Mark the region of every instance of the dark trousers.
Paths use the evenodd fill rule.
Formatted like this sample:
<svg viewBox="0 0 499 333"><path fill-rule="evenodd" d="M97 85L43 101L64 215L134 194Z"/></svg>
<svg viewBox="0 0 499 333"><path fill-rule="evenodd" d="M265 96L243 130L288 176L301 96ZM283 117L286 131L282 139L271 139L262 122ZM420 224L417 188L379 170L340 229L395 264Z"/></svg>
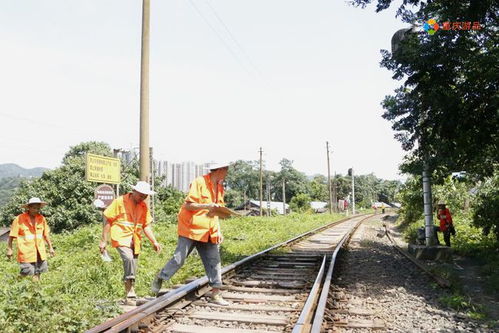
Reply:
<svg viewBox="0 0 499 333"><path fill-rule="evenodd" d="M451 233L449 229L447 229L447 230L443 232L444 241L446 245L446 246L450 247L451 245L450 239Z"/></svg>

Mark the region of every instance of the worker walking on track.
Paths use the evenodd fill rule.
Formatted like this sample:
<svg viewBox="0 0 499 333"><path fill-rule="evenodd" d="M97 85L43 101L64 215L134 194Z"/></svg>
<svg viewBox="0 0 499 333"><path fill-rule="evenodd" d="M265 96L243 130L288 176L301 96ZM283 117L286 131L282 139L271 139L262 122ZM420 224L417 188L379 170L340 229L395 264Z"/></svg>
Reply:
<svg viewBox="0 0 499 333"><path fill-rule="evenodd" d="M161 246L156 240L151 227L152 218L148 208L144 201L148 195L152 195L156 193L150 189L150 185L146 182L140 181L134 186L132 186L133 191L117 198L104 210L104 216L107 222L103 228L102 238L99 247L101 253L104 254L106 250L108 235L110 231L112 247L116 247L123 261L124 274L123 278L126 296L125 301L127 304L135 302L136 297L134 286L136 277L138 261L138 257L141 252L141 238L142 230L153 246L158 254L161 250Z"/></svg>
<svg viewBox="0 0 499 333"><path fill-rule="evenodd" d="M451 234L455 235L455 229L454 229L452 217L449 210L446 206L445 202L442 201L438 203L438 206L437 217L440 221L440 227L439 229L443 234L444 239L446 246L450 247L451 245L450 240L450 236Z"/></svg>
<svg viewBox="0 0 499 333"><path fill-rule="evenodd" d="M194 180L190 186L189 192L178 214L178 242L173 256L160 271L154 280L151 287L153 293L158 294L164 281L169 280L182 266L192 250L196 248L202 260L212 291L211 302L225 306L230 304L222 298L220 289L222 285L221 272L221 263L219 251L219 244L223 241L218 218L214 212L215 208L224 206L224 189L222 183L228 173L229 163L220 163L211 166L209 173Z"/></svg>
<svg viewBox="0 0 499 333"><path fill-rule="evenodd" d="M26 211L15 218L11 226L7 247L7 256L10 260L13 254L12 247L13 238L17 240L17 259L20 265L20 276L32 276L33 281L39 281L40 275L48 270L47 257L45 243L46 242L49 248L49 252L52 257L56 254L50 239L50 229L44 216L40 214L41 208L47 204L36 197L29 199L28 203L22 206Z"/></svg>

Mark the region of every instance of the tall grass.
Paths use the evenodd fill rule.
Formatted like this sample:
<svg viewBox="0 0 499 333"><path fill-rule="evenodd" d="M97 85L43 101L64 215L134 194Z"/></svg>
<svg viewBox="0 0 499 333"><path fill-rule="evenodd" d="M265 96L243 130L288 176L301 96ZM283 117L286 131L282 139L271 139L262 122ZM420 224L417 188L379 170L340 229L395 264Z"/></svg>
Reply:
<svg viewBox="0 0 499 333"><path fill-rule="evenodd" d="M53 242L56 248L56 256L49 259L49 272L42 275L42 281L37 284L28 279L19 279L19 265L13 260L9 261L5 259L0 261L0 332L80 332L118 314L120 310L116 302L125 295L122 283L122 263L117 252L113 248L109 252L114 261L105 263L100 260L98 248L102 225L85 226L70 233L53 235ZM293 214L288 216L234 218L222 222L222 229L225 239L221 247L222 263L226 265L297 235L343 217L342 215ZM175 224L167 223L155 223L154 228L157 239L163 246L163 251L159 255L154 252L146 239L143 252L140 256L136 287L139 296L148 296L150 283L159 269L169 260L175 248L177 239L177 228ZM204 275L204 269L197 255L193 254L188 259L185 264L166 286L180 283L188 277ZM5 253L6 247L4 242L0 246L1 253Z"/></svg>

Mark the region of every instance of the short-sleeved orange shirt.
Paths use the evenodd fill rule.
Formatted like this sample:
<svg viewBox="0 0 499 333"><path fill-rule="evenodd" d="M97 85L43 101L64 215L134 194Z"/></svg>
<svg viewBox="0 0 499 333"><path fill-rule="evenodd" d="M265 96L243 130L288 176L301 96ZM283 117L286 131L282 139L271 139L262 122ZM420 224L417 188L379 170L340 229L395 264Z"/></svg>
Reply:
<svg viewBox="0 0 499 333"><path fill-rule="evenodd" d="M178 215L178 235L198 241L215 243L219 243L219 220L217 216L208 218L207 214L210 210L206 209L202 209L195 211L190 211L186 209L184 204L181 208ZM198 203L203 204L216 203L222 206L225 205L223 200L224 190L222 184L217 184L217 189L216 194L213 188L209 174L197 178L191 183L189 192L184 203Z"/></svg>
<svg viewBox="0 0 499 333"><path fill-rule="evenodd" d="M17 239L17 246L18 248L17 259L19 263L32 263L37 262L38 256L39 255L41 260L46 260L47 258L44 237L49 235L50 230L46 220L40 213L35 216L35 224L33 225L30 220L30 216L27 212L17 216L14 220L12 224L9 236Z"/></svg>
<svg viewBox="0 0 499 333"><path fill-rule="evenodd" d="M152 218L148 208L145 202L141 202L136 205L131 197L131 192L115 199L106 209L104 213L107 222L111 224L111 243L113 247L123 246L133 248L135 254L139 254L141 249L141 238L142 230L152 222Z"/></svg>

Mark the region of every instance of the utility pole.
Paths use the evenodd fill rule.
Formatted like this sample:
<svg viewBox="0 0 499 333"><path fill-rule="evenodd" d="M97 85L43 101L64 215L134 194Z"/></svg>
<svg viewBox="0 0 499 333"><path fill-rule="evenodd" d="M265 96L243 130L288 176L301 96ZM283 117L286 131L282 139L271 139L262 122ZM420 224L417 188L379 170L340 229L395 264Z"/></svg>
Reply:
<svg viewBox="0 0 499 333"><path fill-rule="evenodd" d="M260 216L263 216L263 209L262 204L263 206L263 178L262 159L262 155L263 151L261 147L260 148L259 152L260 154L260 194Z"/></svg>
<svg viewBox="0 0 499 333"><path fill-rule="evenodd" d="M140 98L140 180L148 182L150 173L149 150L149 43L150 21L150 0L143 0L142 31L141 62L141 75Z"/></svg>
<svg viewBox="0 0 499 333"><path fill-rule="evenodd" d="M152 191L154 191L155 183L155 168L153 154L153 148L151 147L150 146L149 151L150 166L151 174L150 180ZM155 216L154 212L155 206L155 196L152 196L151 201L150 199L151 209L151 213L153 221L155 220Z"/></svg>
<svg viewBox="0 0 499 333"><path fill-rule="evenodd" d="M122 149L113 149L113 157L118 158L119 158L119 155L118 155L121 150ZM120 183L116 184L116 198L119 197L119 188L120 184L118 184ZM121 161L120 159L120 163L121 165Z"/></svg>
<svg viewBox="0 0 499 333"><path fill-rule="evenodd" d="M270 216L271 206L271 188L270 177L270 173L268 173L266 178L267 186L267 216Z"/></svg>
<svg viewBox="0 0 499 333"><path fill-rule="evenodd" d="M283 215L286 215L286 203L285 186L285 180L283 177L282 186L282 190L283 206Z"/></svg>
<svg viewBox="0 0 499 333"><path fill-rule="evenodd" d="M354 170L352 166L351 170L352 184L352 215L356 214L355 213L355 195L354 178Z"/></svg>
<svg viewBox="0 0 499 333"><path fill-rule="evenodd" d="M422 175L423 189L424 212L425 226L425 242L426 246L431 246L435 245L434 238L434 233L432 207L431 184L431 179L429 173L429 168L426 160L424 163Z"/></svg>
<svg viewBox="0 0 499 333"><path fill-rule="evenodd" d="M332 194L331 186L330 167L330 163L329 144L327 140L326 142L327 154L327 158L328 176L328 184L329 202L329 211L331 215L333 211L332 203L333 205Z"/></svg>
<svg viewBox="0 0 499 333"><path fill-rule="evenodd" d="M334 205L333 207L333 211L336 212L338 211L337 202L338 202L337 195L337 188L336 177L336 173L334 173L332 184L333 194L333 201Z"/></svg>

